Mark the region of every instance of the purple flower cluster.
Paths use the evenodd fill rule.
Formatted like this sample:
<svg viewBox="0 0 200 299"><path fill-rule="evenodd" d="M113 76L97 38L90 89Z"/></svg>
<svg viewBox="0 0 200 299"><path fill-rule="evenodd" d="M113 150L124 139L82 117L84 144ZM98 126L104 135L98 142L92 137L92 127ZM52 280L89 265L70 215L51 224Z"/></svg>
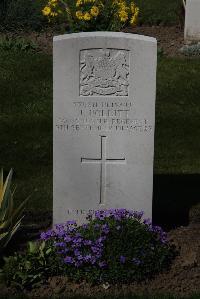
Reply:
<svg viewBox="0 0 200 299"><path fill-rule="evenodd" d="M167 235L162 229L160 226L156 226L152 224L151 220L148 218L146 219L144 219L143 222L147 227L149 231L154 233L157 234L158 240L160 240L161 243L165 244L167 241Z"/></svg>
<svg viewBox="0 0 200 299"><path fill-rule="evenodd" d="M105 220L107 218L112 217L116 220L120 221L124 219L131 218L135 218L139 220L141 219L144 213L143 211L137 211L129 210L122 208L120 209L113 209L101 210L97 210L95 213L95 219L101 220Z"/></svg>
<svg viewBox="0 0 200 299"><path fill-rule="evenodd" d="M78 228L75 221L68 221L64 224L60 224L56 225L54 229L41 233L41 239L46 241L51 240L53 245L57 249L57 253L61 254L66 265L72 265L76 267L80 267L86 265L97 265L101 268L105 268L107 265L105 261L102 258L105 239L106 241L106 236L109 232L109 226L106 224L98 225L97 229L100 229L101 234L97 239L91 240L86 238L81 234L80 229L85 230L88 228L88 224L84 224Z"/></svg>
<svg viewBox="0 0 200 299"><path fill-rule="evenodd" d="M154 233L155 239L160 241L163 245L167 242L166 233L158 226L153 226L150 219L141 220L144 213L131 210L121 209L109 209L107 210L99 210L95 212L94 216L90 215L87 215L88 223L80 226L77 225L76 221L72 220L65 223L56 225L54 229L41 233L41 239L47 241L51 241L51 244L56 248L56 252L61 255L65 264L78 268L86 266L90 266L101 269L108 268L109 264L105 256L106 241L112 242L111 236L113 237L113 231L116 238L123 233L124 227L123 225L127 223L136 225L140 224L150 232ZM138 255L126 256L126 252L119 252L119 255L116 256L117 260L122 266L125 264L130 264L138 267L143 264L145 254L142 253ZM154 245L152 243L152 251Z"/></svg>

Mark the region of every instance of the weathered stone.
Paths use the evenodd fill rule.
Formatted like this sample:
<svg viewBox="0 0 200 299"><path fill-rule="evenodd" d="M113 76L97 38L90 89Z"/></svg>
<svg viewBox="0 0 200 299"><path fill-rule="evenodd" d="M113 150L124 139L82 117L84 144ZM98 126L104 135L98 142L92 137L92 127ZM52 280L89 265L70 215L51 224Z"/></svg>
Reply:
<svg viewBox="0 0 200 299"><path fill-rule="evenodd" d="M155 101L156 81L156 62L157 44L154 38L124 33L102 32L86 33L68 34L54 38L54 196L53 219L54 223L64 222L68 219L78 219L81 223L88 212L93 212L98 209L107 208L127 208L137 210L144 210L147 217L152 217L152 193L153 171Z"/></svg>
<svg viewBox="0 0 200 299"><path fill-rule="evenodd" d="M185 26L184 35L185 41L189 43L190 42L200 41L200 1L198 0L188 0L186 1L185 18Z"/></svg>

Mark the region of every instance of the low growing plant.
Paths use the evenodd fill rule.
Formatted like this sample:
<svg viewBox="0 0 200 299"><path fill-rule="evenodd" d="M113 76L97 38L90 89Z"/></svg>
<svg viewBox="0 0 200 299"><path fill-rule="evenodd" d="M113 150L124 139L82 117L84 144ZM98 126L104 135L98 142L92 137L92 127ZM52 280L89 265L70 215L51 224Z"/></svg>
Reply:
<svg viewBox="0 0 200 299"><path fill-rule="evenodd" d="M4 257L5 264L3 268L0 273L1 280L5 282L9 285L15 286L17 288L21 290L39 286L43 282L50 276L59 274L59 265L62 263L56 263L58 259L53 252L54 248L49 247L43 242L29 242L27 250L24 254L17 253L13 256L8 257Z"/></svg>
<svg viewBox="0 0 200 299"><path fill-rule="evenodd" d="M64 275L74 281L86 281L92 283L128 283L134 281L138 281L145 280L160 272L165 268L169 266L176 253L174 249L167 241L166 233L158 226L153 226L149 219L142 220L143 212L136 212L123 209L96 210L95 215L88 214L87 219L88 223L78 226L74 220L65 223L56 225L55 228L41 233L41 241L35 245L31 245L32 247L36 246L33 252L29 250L22 255L16 254L12 257L5 259L5 264L2 272L5 280L8 284L12 283L21 288L29 288L37 285L54 275Z"/></svg>
<svg viewBox="0 0 200 299"><path fill-rule="evenodd" d="M96 211L94 216L90 215L87 216L88 223L77 227L76 221L69 221L65 224L57 225L54 230L50 230L41 234L41 239L47 242L48 246L57 248L57 254L61 256L66 266L64 270L67 276L74 280L85 280L96 283L107 282L113 283L116 282L123 282L138 281L146 279L161 271L169 265L175 254L174 250L169 244L166 237L166 233L158 226L153 226L149 219L142 220L142 212L129 211L125 209L112 209Z"/></svg>
<svg viewBox="0 0 200 299"><path fill-rule="evenodd" d="M0 252L3 250L19 227L20 226L23 215L24 208L28 198L21 203L18 208L14 208L13 196L14 192L11 191L11 184L13 171L11 169L6 179L5 184L3 181L3 171L1 168L0 175Z"/></svg>
<svg viewBox="0 0 200 299"><path fill-rule="evenodd" d="M134 26L137 24L139 9L135 4L133 0L132 1L126 0L75 0L49 0L46 5L41 12L51 21L53 19L59 19L66 20L68 25L71 32L86 31L118 31L122 29L125 25L130 24Z"/></svg>
<svg viewBox="0 0 200 299"><path fill-rule="evenodd" d="M38 47L37 44L30 40L22 38L5 37L1 37L3 38L0 38L0 49L5 50L23 51L27 52L29 51L33 51L37 50Z"/></svg>

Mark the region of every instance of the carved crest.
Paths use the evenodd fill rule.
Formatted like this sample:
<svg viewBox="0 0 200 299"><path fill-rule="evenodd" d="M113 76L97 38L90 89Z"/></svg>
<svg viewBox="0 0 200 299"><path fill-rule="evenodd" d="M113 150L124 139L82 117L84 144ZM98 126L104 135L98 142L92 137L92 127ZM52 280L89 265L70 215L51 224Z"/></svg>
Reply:
<svg viewBox="0 0 200 299"><path fill-rule="evenodd" d="M82 50L80 57L80 96L98 96L128 96L129 76L129 53L127 50L105 49L92 49L88 50Z"/></svg>

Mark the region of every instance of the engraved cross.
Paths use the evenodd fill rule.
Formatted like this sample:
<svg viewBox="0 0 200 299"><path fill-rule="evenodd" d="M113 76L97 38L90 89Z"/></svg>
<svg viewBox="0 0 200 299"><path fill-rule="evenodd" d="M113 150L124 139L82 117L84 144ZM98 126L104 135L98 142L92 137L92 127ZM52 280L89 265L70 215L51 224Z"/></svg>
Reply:
<svg viewBox="0 0 200 299"><path fill-rule="evenodd" d="M85 163L98 164L101 166L100 171L100 197L99 204L105 204L106 196L106 168L107 164L126 164L126 160L125 158L117 159L111 158L107 158L106 152L107 154L106 144L106 140L107 136L100 136L101 138L101 157L96 159L92 158L81 158L81 163Z"/></svg>

